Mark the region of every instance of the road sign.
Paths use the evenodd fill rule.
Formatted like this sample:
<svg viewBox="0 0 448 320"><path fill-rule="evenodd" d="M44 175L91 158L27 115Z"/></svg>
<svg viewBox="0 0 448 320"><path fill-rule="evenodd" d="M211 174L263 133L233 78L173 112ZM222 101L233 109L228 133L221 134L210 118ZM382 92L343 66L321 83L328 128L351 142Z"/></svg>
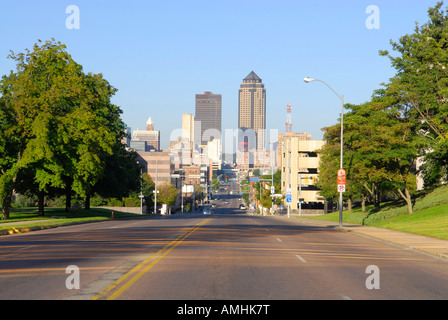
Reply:
<svg viewBox="0 0 448 320"><path fill-rule="evenodd" d="M275 192L275 186L271 186L271 194L274 194Z"/></svg>
<svg viewBox="0 0 448 320"><path fill-rule="evenodd" d="M290 203L291 201L292 203L292 195L291 194L287 194L286 197L286 202Z"/></svg>
<svg viewBox="0 0 448 320"><path fill-rule="evenodd" d="M337 186L338 192L345 192L345 184L338 184L338 188Z"/></svg>
<svg viewBox="0 0 448 320"><path fill-rule="evenodd" d="M337 184L340 185L345 185L346 183L346 171L342 168L337 171Z"/></svg>
<svg viewBox="0 0 448 320"><path fill-rule="evenodd" d="M258 178L251 178L248 180L256 182L260 181L260 179Z"/></svg>

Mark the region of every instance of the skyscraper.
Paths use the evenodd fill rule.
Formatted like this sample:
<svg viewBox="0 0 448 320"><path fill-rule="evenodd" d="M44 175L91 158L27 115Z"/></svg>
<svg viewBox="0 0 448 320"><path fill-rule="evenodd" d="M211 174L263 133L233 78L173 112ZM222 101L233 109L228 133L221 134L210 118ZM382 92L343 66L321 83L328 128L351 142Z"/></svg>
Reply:
<svg viewBox="0 0 448 320"><path fill-rule="evenodd" d="M195 138L195 144L202 145L207 145L207 142L214 139L221 139L221 115L222 99L221 94L214 94L209 91L205 91L204 94L196 94L196 101L194 122Z"/></svg>
<svg viewBox="0 0 448 320"><path fill-rule="evenodd" d="M251 129L255 132L256 144L255 146L249 146L249 148L256 146L257 149L264 149L265 143L266 117L266 90L261 78L260 78L252 71L247 77L243 79L243 83L240 85L239 92L239 109L238 128L245 132L247 129ZM240 143L247 143L244 141L240 141Z"/></svg>
<svg viewBox="0 0 448 320"><path fill-rule="evenodd" d="M190 150L194 150L194 116L190 114L182 114L182 141L183 143L187 143Z"/></svg>

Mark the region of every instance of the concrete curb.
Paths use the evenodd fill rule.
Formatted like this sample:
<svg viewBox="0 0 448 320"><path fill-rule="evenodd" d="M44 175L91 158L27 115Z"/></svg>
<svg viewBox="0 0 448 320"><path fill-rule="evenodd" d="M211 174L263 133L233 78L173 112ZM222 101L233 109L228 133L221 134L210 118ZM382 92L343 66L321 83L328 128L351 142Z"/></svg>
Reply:
<svg viewBox="0 0 448 320"><path fill-rule="evenodd" d="M90 223L108 221L106 220L100 220L96 221L82 221L65 223L52 225L45 226L25 227L20 227L16 228L11 226L11 229L7 230L4 230L0 231L0 236L8 235L19 234L35 231L61 227L74 225Z"/></svg>

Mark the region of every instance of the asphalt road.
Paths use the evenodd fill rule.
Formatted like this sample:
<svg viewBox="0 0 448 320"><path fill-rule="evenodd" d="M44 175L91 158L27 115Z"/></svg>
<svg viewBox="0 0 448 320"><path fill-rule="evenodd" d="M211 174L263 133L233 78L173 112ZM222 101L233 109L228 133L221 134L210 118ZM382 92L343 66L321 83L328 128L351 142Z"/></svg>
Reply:
<svg viewBox="0 0 448 320"><path fill-rule="evenodd" d="M211 215L196 214L167 216L149 219L109 221L57 228L22 234L4 236L0 238L0 300L44 299L57 300L66 299L201 300L212 299L253 300L370 299L448 299L448 263L435 258L378 241L328 228L302 224L295 218L253 216L235 208L241 203L237 196L220 195L221 200L214 200L218 204ZM79 289L67 287L67 281L72 284L76 282L74 276L78 274L71 269L66 273L68 266L77 266L79 271ZM373 282L378 288L368 288Z"/></svg>

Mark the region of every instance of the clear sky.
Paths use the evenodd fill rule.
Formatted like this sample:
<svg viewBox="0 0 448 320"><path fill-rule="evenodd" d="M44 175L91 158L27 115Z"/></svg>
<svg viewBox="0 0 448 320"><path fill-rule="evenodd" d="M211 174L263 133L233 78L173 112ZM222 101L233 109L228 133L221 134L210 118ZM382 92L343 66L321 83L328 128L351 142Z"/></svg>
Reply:
<svg viewBox="0 0 448 320"><path fill-rule="evenodd" d="M391 49L390 41L414 31L416 21L422 24L428 22L427 9L436 5L437 0L269 0L228 0L224 1L178 0L158 1L144 0L0 0L0 75L6 74L16 66L7 57L9 51L22 52L27 48L31 49L38 39L47 40L53 38L67 45L67 50L86 72L101 73L118 91L112 101L123 109L122 119L133 129L144 129L147 117L152 117L156 129L161 131L161 148L167 148L171 132L181 126L182 113L195 113L195 94L207 91L222 94L222 129L234 129L238 126L238 89L243 78L253 71L262 79L267 91L267 128L285 132L286 104L292 104L293 132L309 132L314 140L323 138L321 128L337 123L340 111L340 100L322 82L304 83L303 77L311 77L325 81L349 103L359 104L369 100L374 90L395 74L388 59L378 55L378 50ZM71 4L79 7L79 29L68 29L65 22L70 15L65 9ZM379 20L369 20L373 12L365 13L370 4L379 9ZM379 23L379 29L366 28L366 20Z"/></svg>

